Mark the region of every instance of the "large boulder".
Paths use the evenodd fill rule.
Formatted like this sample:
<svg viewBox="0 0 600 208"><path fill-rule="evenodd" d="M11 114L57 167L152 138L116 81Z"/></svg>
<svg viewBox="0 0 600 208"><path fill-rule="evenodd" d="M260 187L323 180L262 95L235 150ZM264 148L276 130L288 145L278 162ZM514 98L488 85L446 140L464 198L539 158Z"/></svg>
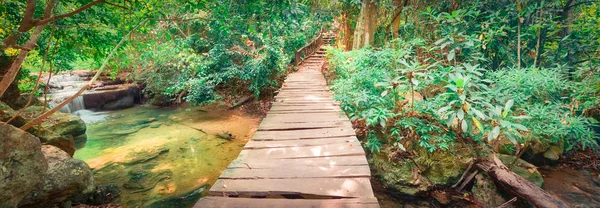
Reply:
<svg viewBox="0 0 600 208"><path fill-rule="evenodd" d="M83 161L72 158L70 155L58 148L50 145L43 145L42 152L48 163L48 168L43 175L42 182L19 203L19 206L28 207L51 207L62 202L72 200L79 199L84 197L95 189L92 172L88 165Z"/></svg>
<svg viewBox="0 0 600 208"><path fill-rule="evenodd" d="M430 153L423 149L419 149L419 156L414 158L414 160L406 159L392 159L388 158L387 154L374 154L370 161L373 165L377 174L386 187L404 194L412 196L420 192L428 191L435 186L448 186L454 184L467 167L472 160L472 151L468 148L455 145L455 151L445 151L441 150ZM413 161L417 162L416 166Z"/></svg>
<svg viewBox="0 0 600 208"><path fill-rule="evenodd" d="M51 116L48 122L43 122L41 126L34 126L26 131L39 138L42 143L52 145L58 147L68 153L72 156L75 152L74 141L74 134L80 135L85 133L86 128L85 124L81 119L74 115L57 112ZM42 109L38 106L31 106L31 107L11 121L10 124L17 127L20 127L24 125L32 118L37 116ZM0 121L6 122L13 117L16 113L12 108L4 103L0 102Z"/></svg>
<svg viewBox="0 0 600 208"><path fill-rule="evenodd" d="M82 95L86 109L90 109L95 108L100 109L111 108L115 109L119 108L130 107L130 106L124 104L130 104L130 99L133 98L133 103L139 103L141 98L141 90L139 86L135 84L123 84L121 85L112 85L98 88L88 91ZM123 98L127 98L124 100L118 101Z"/></svg>
<svg viewBox="0 0 600 208"><path fill-rule="evenodd" d="M86 125L84 121L77 116L72 114L59 112L54 112L50 117L49 122L43 122L41 126L45 128L60 135L65 136L77 137L86 133ZM43 111L42 106L31 106L24 112L30 113L36 117Z"/></svg>
<svg viewBox="0 0 600 208"><path fill-rule="evenodd" d="M0 207L16 207L20 201L40 183L44 173L48 168L45 157L40 150L41 146L40 140L32 135L11 125L0 123L0 191Z"/></svg>

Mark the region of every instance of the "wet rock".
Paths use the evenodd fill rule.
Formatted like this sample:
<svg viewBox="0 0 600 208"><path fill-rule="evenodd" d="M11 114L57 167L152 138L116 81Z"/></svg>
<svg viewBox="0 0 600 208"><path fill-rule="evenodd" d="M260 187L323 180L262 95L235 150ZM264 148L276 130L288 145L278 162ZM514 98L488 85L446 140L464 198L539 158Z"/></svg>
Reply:
<svg viewBox="0 0 600 208"><path fill-rule="evenodd" d="M20 109L26 106L26 105L29 100L29 95L31 94L21 94L19 98L16 101L13 106L16 109ZM43 106L43 102L38 99L37 97L33 97L31 100L30 106Z"/></svg>
<svg viewBox="0 0 600 208"><path fill-rule="evenodd" d="M523 155L522 157L524 160L537 166L550 165L555 165L560 157L563 153L563 146L559 144L553 143L555 144L542 143L536 142L529 146L529 147Z"/></svg>
<svg viewBox="0 0 600 208"><path fill-rule="evenodd" d="M450 186L455 183L471 161L471 149L455 145L455 152L445 151L438 151L431 153L427 153L426 150L419 150L419 157L413 159L418 163L418 166L413 163L412 160L402 159L391 160L384 154L375 154L370 160L376 171L376 175L380 176L382 183L389 188L407 195L414 196L415 194L429 190L435 186Z"/></svg>
<svg viewBox="0 0 600 208"><path fill-rule="evenodd" d="M111 183L107 183L109 184L103 184L96 186L95 191L93 191L81 199L75 202L83 204L92 205L101 205L110 203L116 199L120 196L121 192L118 185Z"/></svg>
<svg viewBox="0 0 600 208"><path fill-rule="evenodd" d="M499 154L497 156L502 162L504 164L508 167L516 174L522 177L535 184L539 187L542 187L544 183L544 180L541 174L538 170L537 167L521 159L518 159L512 167L510 167L511 163L515 160L516 156Z"/></svg>
<svg viewBox="0 0 600 208"><path fill-rule="evenodd" d="M123 163L127 165L131 165L135 164L142 163L149 161L163 154L169 153L169 149L168 149L164 147L155 147L157 148L146 149L129 153L126 157Z"/></svg>
<svg viewBox="0 0 600 208"><path fill-rule="evenodd" d="M104 108L108 104L119 100L122 98L129 97L133 98L134 103L139 103L140 99L141 91L138 85L132 84L125 84L121 85L114 85L101 88L97 88L91 91L86 92L83 96L84 103L86 109L97 108Z"/></svg>
<svg viewBox="0 0 600 208"><path fill-rule="evenodd" d="M163 124L159 123L154 123L150 125L150 128L158 128Z"/></svg>
<svg viewBox="0 0 600 208"><path fill-rule="evenodd" d="M65 136L69 136L76 137L86 133L87 128L85 122L77 116L72 114L59 112L54 112L50 117L49 121L41 123L43 127L60 135ZM28 108L25 112L34 113L36 118L42 111L43 107L39 106L33 106Z"/></svg>
<svg viewBox="0 0 600 208"><path fill-rule="evenodd" d="M218 137L222 139L228 140L232 140L235 139L235 136L230 133L226 131L224 132L220 132L222 133L217 134L217 138Z"/></svg>
<svg viewBox="0 0 600 208"><path fill-rule="evenodd" d="M0 207L16 207L20 201L38 185L42 180L43 174L48 168L45 158L41 151L41 143L39 139L28 133L8 124L0 123L0 191Z"/></svg>
<svg viewBox="0 0 600 208"><path fill-rule="evenodd" d="M134 106L135 102L134 101L134 97L132 96L126 96L115 101L108 103L105 105L104 105L103 109L108 110L115 110L128 108Z"/></svg>
<svg viewBox="0 0 600 208"><path fill-rule="evenodd" d="M497 188L493 180L485 173L481 173L475 176L475 182L472 189L473 196L478 202L482 203L488 207L497 207L501 205L506 202L506 201Z"/></svg>
<svg viewBox="0 0 600 208"><path fill-rule="evenodd" d="M115 124L108 130L104 132L97 133L96 135L98 139L107 138L116 138L129 135L137 132L141 130L142 129L149 127L151 123L155 121L154 117L149 119L145 119L127 123L121 123Z"/></svg>
<svg viewBox="0 0 600 208"><path fill-rule="evenodd" d="M94 181L92 173L88 165L84 162L73 158L59 148L49 145L43 145L42 152L48 163L48 168L44 175L40 184L19 203L19 206L30 207L49 207L71 199L76 199L86 195L94 190Z"/></svg>
<svg viewBox="0 0 600 208"><path fill-rule="evenodd" d="M56 112L50 118L47 122L43 122L41 126L35 126L27 130L27 131L40 139L42 143L52 145L58 147L68 153L72 156L74 154L75 150L73 137L85 134L86 126L84 122L76 116L64 113ZM42 110L42 106L31 106L20 115L9 123L15 126L20 127L24 125L28 122L28 118L33 118L38 116ZM0 120L6 122L16 114L16 112L6 104L0 102ZM27 114L27 118L22 116Z"/></svg>
<svg viewBox="0 0 600 208"><path fill-rule="evenodd" d="M206 184L199 188L188 193L186 193L180 196L175 196L160 200L153 203L146 207L150 208L173 207L190 207L196 203L202 196L202 192L203 192L211 187L210 186Z"/></svg>
<svg viewBox="0 0 600 208"><path fill-rule="evenodd" d="M168 97L163 95L155 95L151 100L150 98L149 102L151 105L163 107L171 105L173 102L173 98Z"/></svg>
<svg viewBox="0 0 600 208"><path fill-rule="evenodd" d="M131 190L135 193L148 191L152 189L160 182L164 180L168 179L172 176L172 172L169 170L163 170L154 172L145 170L133 170L128 173L130 177L128 181L122 186L125 188Z"/></svg>

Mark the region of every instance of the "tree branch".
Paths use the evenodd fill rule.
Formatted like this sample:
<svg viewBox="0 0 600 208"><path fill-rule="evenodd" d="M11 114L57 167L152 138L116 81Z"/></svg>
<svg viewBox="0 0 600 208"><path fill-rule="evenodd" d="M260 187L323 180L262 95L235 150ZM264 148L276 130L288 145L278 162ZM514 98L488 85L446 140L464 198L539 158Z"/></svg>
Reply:
<svg viewBox="0 0 600 208"><path fill-rule="evenodd" d="M97 0L92 2L91 2L79 8L74 11L64 14L58 15L43 19L39 20L39 19L34 20L34 23L37 25L44 24L55 20L72 16L81 12L97 4L106 2L106 0Z"/></svg>

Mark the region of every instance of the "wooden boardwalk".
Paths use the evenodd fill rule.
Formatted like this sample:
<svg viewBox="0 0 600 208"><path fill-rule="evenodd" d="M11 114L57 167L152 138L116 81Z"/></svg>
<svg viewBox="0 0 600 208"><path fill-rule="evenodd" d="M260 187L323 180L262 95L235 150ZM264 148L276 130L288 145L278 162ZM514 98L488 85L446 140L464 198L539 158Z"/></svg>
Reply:
<svg viewBox="0 0 600 208"><path fill-rule="evenodd" d="M333 99L320 70L324 62L322 53L311 56L299 66L299 71L289 75L280 90L268 114L263 120L254 136L245 146L238 157L227 168L212 187L209 196L200 200L194 207L379 207L377 200L374 196L370 182L371 175L364 151L356 137L349 120L341 111L337 103Z"/></svg>

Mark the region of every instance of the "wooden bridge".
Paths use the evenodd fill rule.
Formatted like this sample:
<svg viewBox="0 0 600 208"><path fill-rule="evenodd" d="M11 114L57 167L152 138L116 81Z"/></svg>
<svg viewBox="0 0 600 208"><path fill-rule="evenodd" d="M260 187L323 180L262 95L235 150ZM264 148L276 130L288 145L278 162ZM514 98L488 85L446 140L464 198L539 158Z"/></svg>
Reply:
<svg viewBox="0 0 600 208"><path fill-rule="evenodd" d="M289 75L280 90L268 114L263 120L254 136L245 146L238 157L227 168L212 187L209 196L202 199L193 207L379 207L370 183L371 174L364 152L346 115L342 113L338 105L333 99L321 71L324 61L324 51L320 46L324 41L321 35L306 47L313 51L300 51L300 55L296 54L299 71ZM307 53L308 57L301 57Z"/></svg>

